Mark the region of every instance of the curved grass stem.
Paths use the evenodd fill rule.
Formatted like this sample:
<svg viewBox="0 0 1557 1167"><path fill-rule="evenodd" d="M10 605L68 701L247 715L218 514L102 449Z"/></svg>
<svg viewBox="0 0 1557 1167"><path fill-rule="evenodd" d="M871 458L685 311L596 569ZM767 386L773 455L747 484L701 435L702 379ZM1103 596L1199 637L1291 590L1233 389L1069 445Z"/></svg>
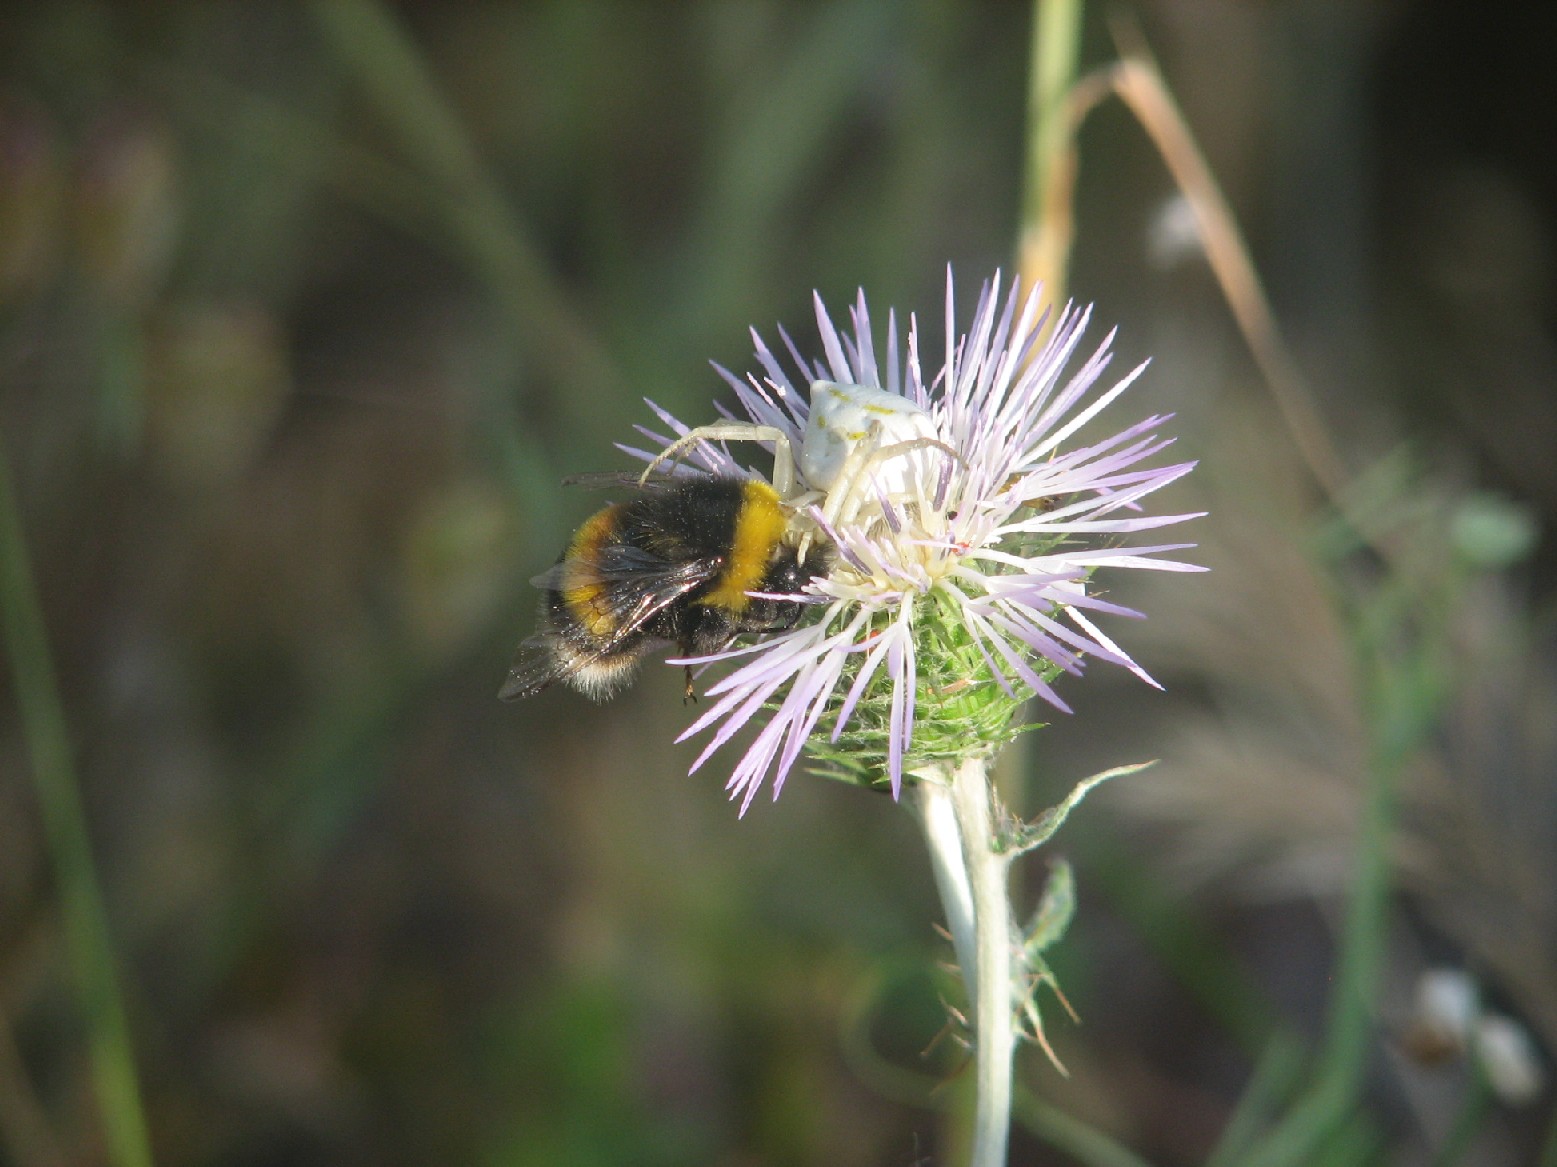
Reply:
<svg viewBox="0 0 1557 1167"><path fill-rule="evenodd" d="M48 853L54 870L64 931L87 1027L92 1070L109 1158L114 1167L150 1167L152 1160L130 1036L106 916L95 869L43 617L28 558L20 514L4 453L0 448L0 639L4 643L21 717Z"/></svg>

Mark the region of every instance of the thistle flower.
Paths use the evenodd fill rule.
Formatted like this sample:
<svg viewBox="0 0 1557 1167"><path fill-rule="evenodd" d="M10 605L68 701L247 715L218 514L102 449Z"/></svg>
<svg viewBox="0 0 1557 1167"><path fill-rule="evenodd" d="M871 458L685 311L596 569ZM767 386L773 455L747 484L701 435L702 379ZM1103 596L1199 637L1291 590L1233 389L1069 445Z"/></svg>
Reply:
<svg viewBox="0 0 1557 1167"><path fill-rule="evenodd" d="M721 368L747 417L716 428L721 439L746 424L798 451L791 494L805 539L828 545L829 566L806 589L811 615L789 631L677 664L740 663L706 690L712 703L677 740L711 734L692 771L764 711L767 719L734 768L726 787L744 811L766 781L776 796L804 750L856 781L886 781L897 796L905 773L992 753L1016 734L1019 709L1033 694L1068 713L1052 682L1062 673L1079 674L1088 657L1110 662L1156 684L1093 620L1094 615L1140 616L1103 598L1091 581L1095 569L1201 570L1163 555L1192 545L1118 546L1117 537L1178 523L1196 514L1145 515L1139 501L1187 473L1195 463L1143 466L1173 443L1156 432L1170 415L1154 415L1088 444L1068 445L1138 378L1144 363L1101 392L1093 393L1111 362L1112 331L1074 373L1065 374L1090 320L1091 308L1067 307L1045 341L1038 293L1001 292L1000 275L984 285L967 334L956 334L953 280L947 271L944 361L927 382L920 364L920 324L911 315L903 351L894 314L889 315L885 348L879 358L863 292L851 312L852 331L839 332L818 295L814 303L824 359L810 364L781 329L794 376L754 330L759 374L742 379ZM707 440L650 401L650 406L708 472L746 474L723 443ZM653 462L659 453L623 446L630 453ZM663 448L675 440L639 427Z"/></svg>

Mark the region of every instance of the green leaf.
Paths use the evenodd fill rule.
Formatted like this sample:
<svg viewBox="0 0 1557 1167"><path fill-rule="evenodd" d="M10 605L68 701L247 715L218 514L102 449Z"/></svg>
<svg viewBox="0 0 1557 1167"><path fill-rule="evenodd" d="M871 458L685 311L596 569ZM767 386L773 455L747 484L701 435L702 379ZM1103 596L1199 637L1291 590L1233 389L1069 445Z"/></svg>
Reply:
<svg viewBox="0 0 1557 1167"><path fill-rule="evenodd" d="M1082 780L1062 802L1044 811L1031 822L1020 824L1000 841L1001 850L1010 853L1012 857L1034 850L1054 835L1072 811L1093 788L1108 780L1137 773L1157 764L1157 758L1146 762L1113 768Z"/></svg>
<svg viewBox="0 0 1557 1167"><path fill-rule="evenodd" d="M1075 912L1075 885L1071 865L1063 859L1056 859L1053 865L1038 906L1024 933L1023 948L1030 961L1061 940Z"/></svg>

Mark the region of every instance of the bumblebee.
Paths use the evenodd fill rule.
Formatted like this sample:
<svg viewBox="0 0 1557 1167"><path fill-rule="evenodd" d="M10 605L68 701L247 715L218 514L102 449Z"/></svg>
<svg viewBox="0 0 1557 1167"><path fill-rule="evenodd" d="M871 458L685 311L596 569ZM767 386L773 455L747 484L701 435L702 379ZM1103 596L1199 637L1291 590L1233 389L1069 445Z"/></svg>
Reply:
<svg viewBox="0 0 1557 1167"><path fill-rule="evenodd" d="M503 701L527 698L560 681L599 701L629 685L644 657L672 645L683 655L703 655L726 647L737 635L781 631L795 626L803 610L801 601L774 597L799 596L810 579L826 572L827 551L813 547L807 555L789 538L791 512L776 490L760 480L733 476L689 475L639 480L635 498L607 506L583 522L556 565L533 582L544 590L536 635L526 640L498 695ZM695 698L688 666L686 695Z"/></svg>

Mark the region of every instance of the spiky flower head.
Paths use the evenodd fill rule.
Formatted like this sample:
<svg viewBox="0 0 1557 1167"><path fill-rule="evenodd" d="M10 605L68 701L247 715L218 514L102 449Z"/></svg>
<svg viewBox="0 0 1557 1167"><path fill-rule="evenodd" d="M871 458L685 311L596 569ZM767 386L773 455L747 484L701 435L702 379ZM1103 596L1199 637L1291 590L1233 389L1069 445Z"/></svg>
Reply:
<svg viewBox="0 0 1557 1167"><path fill-rule="evenodd" d="M1018 712L1032 695L1069 712L1052 683L1063 673L1080 674L1088 658L1110 662L1156 684L1092 619L1141 615L1104 599L1091 579L1097 569L1201 570L1163 555L1192 545L1121 546L1119 538L1198 516L1143 513L1140 500L1186 474L1195 464L1146 465L1173 442L1157 433L1171 415L1152 415L1112 434L1081 443L1078 436L1144 371L1144 363L1100 392L1113 333L1073 372L1066 373L1091 318L1091 308L1067 307L1045 339L1039 293L1002 292L999 274L983 286L968 331L957 334L952 277L947 271L944 362L926 377L921 365L919 321L910 315L905 350L892 313L879 358L863 293L851 313L851 330L838 330L818 295L814 303L824 359L809 363L781 329L790 367L753 331L759 372L742 379L722 369L750 423L784 435L797 453L794 496L801 537L830 545L827 571L808 586L809 617L787 631L683 663L740 662L706 691L712 703L677 740L710 734L693 772L748 723L764 722L733 768L727 787L744 809L770 778L774 797L805 750L840 775L900 791L903 774L994 752L1020 731ZM715 474L748 474L723 443L697 442L693 459ZM678 438L693 432L653 402L649 405ZM639 427L663 449L674 439ZM659 452L622 447L649 461Z"/></svg>

